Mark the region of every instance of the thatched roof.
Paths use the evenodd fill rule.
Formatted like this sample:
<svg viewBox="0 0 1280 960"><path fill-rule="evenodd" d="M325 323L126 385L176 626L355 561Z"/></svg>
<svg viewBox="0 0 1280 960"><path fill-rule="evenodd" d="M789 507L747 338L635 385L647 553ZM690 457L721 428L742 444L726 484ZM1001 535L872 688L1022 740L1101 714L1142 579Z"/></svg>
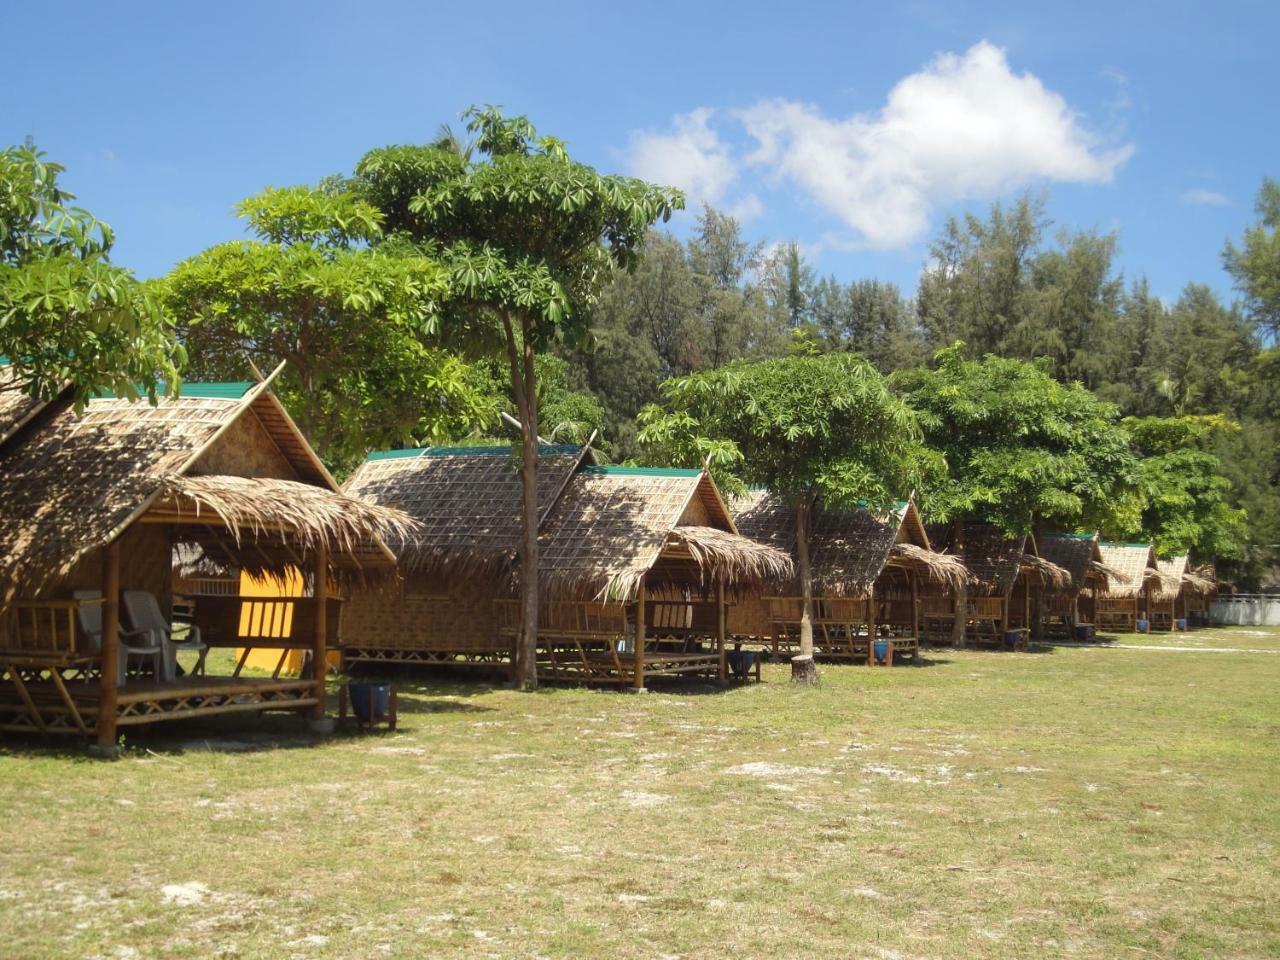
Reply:
<svg viewBox="0 0 1280 960"><path fill-rule="evenodd" d="M1151 586L1153 599L1159 602L1169 602L1175 599L1183 588L1183 582L1187 569L1189 557L1185 554L1167 559L1157 561L1157 575L1152 581Z"/></svg>
<svg viewBox="0 0 1280 960"><path fill-rule="evenodd" d="M1105 589L1108 579L1114 572L1103 563L1097 534L1054 533L1039 536L1036 541L1040 557L1066 571L1070 578L1070 584L1059 589L1074 596L1091 583Z"/></svg>
<svg viewBox="0 0 1280 960"><path fill-rule="evenodd" d="M7 362L0 358L0 445L46 405L47 401L33 398L23 384L19 382L16 373Z"/></svg>
<svg viewBox="0 0 1280 960"><path fill-rule="evenodd" d="M403 564L418 569L506 576L519 547L522 530L522 485L508 446L498 447L439 447L371 454L343 487L349 495L376 504L401 508L418 522L411 534L388 541ZM539 514L545 516L580 463L590 458L589 448L573 446L542 446L539 457L538 484Z"/></svg>
<svg viewBox="0 0 1280 960"><path fill-rule="evenodd" d="M679 586L711 588L717 576L724 576L730 589L754 588L766 581L793 576L791 561L787 553L739 535L710 476L703 471L617 467L587 467L576 472L548 515L539 536L541 588L550 594L620 599L633 598L641 578L666 579Z"/></svg>
<svg viewBox="0 0 1280 960"><path fill-rule="evenodd" d="M868 509L830 510L817 503L813 509L809 545L811 573L815 590L829 596L864 596L870 593L877 579L889 564L913 569L921 576L954 587L964 582L967 576L958 559L931 551L913 503L906 501L887 513L874 513ZM734 499L733 510L740 533L783 550L795 559L796 542L794 512L781 496L761 488L754 488Z"/></svg>
<svg viewBox="0 0 1280 960"><path fill-rule="evenodd" d="M1182 581L1184 589L1192 592L1207 595L1218 592L1219 584L1212 566L1206 565L1194 570L1187 570L1183 575Z"/></svg>
<svg viewBox="0 0 1280 960"><path fill-rule="evenodd" d="M364 570L393 560L375 533L388 518L367 513L356 523L366 540L360 557L352 553L356 529L331 522L331 510L352 509L346 498L335 501L323 519L317 511L322 498L342 495L266 383L187 385L181 398L162 399L155 405L107 396L90 400L80 415L69 407L46 412L37 428L0 444L0 601L17 594L33 594L66 573L89 551L105 546L168 496L184 493L181 485L202 473L227 473L211 469L206 453L218 450L217 442L237 424L250 428L272 449L268 453L304 487L309 508L285 505L277 487L258 477L253 463L264 451L246 451L244 466L250 476L233 478L236 491L209 478L203 486L188 486L187 492L203 491L206 506L217 500L225 509L234 503L242 519L254 514L261 522L255 533L264 533L270 516L270 539L289 541L293 559L322 539L329 544L335 567ZM268 560L256 549L247 558L250 565L265 566ZM207 526L209 537L227 533L220 519ZM260 494L263 501L250 509L245 505Z"/></svg>
<svg viewBox="0 0 1280 960"><path fill-rule="evenodd" d="M259 549L275 544L290 550L314 551L322 545L349 556L359 553L380 537L406 538L414 529L414 520L401 510L369 503L323 487L282 479L213 475L165 477L156 507L177 514L216 515L222 527L232 535L237 546L251 540Z"/></svg>
<svg viewBox="0 0 1280 960"><path fill-rule="evenodd" d="M954 533L953 525L928 525L931 545L940 550L944 545L951 552L960 556L969 572L972 588L976 592L997 596L1009 594L1025 564L1034 562L1035 554L1027 549L1028 536L1010 536L994 525L966 523L963 530L963 544L959 550L951 541Z"/></svg>
<svg viewBox="0 0 1280 960"><path fill-rule="evenodd" d="M1104 595L1111 598L1131 599L1139 596L1150 580L1158 580L1154 552L1150 544L1140 543L1118 543L1100 542L1100 548L1105 565L1118 575L1112 578Z"/></svg>
<svg viewBox="0 0 1280 960"><path fill-rule="evenodd" d="M1072 577L1069 571L1062 567L1033 553L1028 552L1023 555L1020 570L1039 580L1040 584L1046 589L1053 592L1064 592L1070 589L1072 582Z"/></svg>

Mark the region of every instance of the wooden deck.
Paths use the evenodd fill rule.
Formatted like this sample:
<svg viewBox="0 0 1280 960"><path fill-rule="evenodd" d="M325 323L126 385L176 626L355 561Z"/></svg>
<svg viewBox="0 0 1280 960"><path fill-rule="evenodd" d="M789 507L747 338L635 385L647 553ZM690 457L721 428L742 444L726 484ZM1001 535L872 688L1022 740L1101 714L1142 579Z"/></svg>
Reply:
<svg viewBox="0 0 1280 960"><path fill-rule="evenodd" d="M117 693L116 726L128 726L215 715L273 710L291 711L309 708L317 704L314 682L308 679L282 678L206 677L200 676L165 683L132 679ZM0 730L27 733L66 733L90 736L96 731L99 708L100 684L95 680L56 680L51 676L24 677L7 667L0 679Z"/></svg>

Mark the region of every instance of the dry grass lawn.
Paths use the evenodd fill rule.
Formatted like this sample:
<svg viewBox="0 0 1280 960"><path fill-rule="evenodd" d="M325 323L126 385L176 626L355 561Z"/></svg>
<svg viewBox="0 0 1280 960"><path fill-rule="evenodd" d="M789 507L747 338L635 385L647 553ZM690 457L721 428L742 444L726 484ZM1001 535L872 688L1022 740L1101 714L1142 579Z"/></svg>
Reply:
<svg viewBox="0 0 1280 960"><path fill-rule="evenodd" d="M1028 654L939 651L921 668L824 667L820 690L793 690L780 667L767 667L764 684L730 691L656 692L641 696L568 688L525 694L422 677L403 682L401 731L309 742L291 717L271 720L269 737L236 720L130 738L126 758L111 764L7 741L0 749L0 955L9 958L287 958L452 957L793 958L1262 957L1280 955L1280 750L1279 655L1059 648ZM1204 644L1280 651L1280 631L1230 630L1201 635Z"/></svg>

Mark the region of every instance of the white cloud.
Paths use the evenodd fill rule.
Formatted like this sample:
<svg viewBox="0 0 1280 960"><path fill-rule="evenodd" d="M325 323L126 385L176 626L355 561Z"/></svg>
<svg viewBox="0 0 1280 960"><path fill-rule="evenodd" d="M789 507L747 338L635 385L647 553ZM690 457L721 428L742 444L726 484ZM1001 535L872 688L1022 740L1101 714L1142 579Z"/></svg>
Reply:
<svg viewBox="0 0 1280 960"><path fill-rule="evenodd" d="M658 184L680 188L686 193L690 209L706 202L713 205L720 204L738 175L739 166L732 156L730 148L709 125L715 110L703 107L673 118L672 129L668 132L643 131L632 133L629 154L629 171L634 175ZM753 195L745 199L755 202L746 208L746 212L759 213L759 199Z"/></svg>
<svg viewBox="0 0 1280 960"><path fill-rule="evenodd" d="M1230 204L1229 198L1222 193L1202 188L1194 188L1183 192L1179 198L1183 204L1197 206L1226 206Z"/></svg>
<svg viewBox="0 0 1280 960"><path fill-rule="evenodd" d="M942 54L921 71L899 81L880 112L832 119L810 104L784 100L765 100L736 113L758 145L747 161L799 186L811 199L841 219L867 246L893 248L909 244L927 231L935 204L966 198L990 197L1035 181L1108 182L1134 151L1130 145L1104 150L1063 99L1031 74L1014 75L1001 49L982 41L962 55Z"/></svg>

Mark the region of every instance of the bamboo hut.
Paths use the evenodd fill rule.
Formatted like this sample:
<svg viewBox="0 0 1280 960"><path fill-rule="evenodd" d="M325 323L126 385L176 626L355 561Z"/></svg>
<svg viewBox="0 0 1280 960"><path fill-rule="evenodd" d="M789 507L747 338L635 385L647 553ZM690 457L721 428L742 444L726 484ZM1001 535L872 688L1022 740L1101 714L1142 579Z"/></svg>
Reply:
<svg viewBox="0 0 1280 960"><path fill-rule="evenodd" d="M1119 579L1118 571L1111 570L1105 564L1097 534L1056 533L1043 535L1036 541L1042 558L1065 570L1071 578L1066 585L1052 586L1046 591L1044 614L1045 631L1053 639L1070 639L1077 636L1077 627L1091 635L1096 624L1098 599L1108 586L1110 576Z"/></svg>
<svg viewBox="0 0 1280 960"><path fill-rule="evenodd" d="M182 397L151 404L107 396L91 399L80 413L64 398L40 407L0 447L0 730L80 733L111 749L119 728L194 716L270 710L297 711L319 720L325 711L325 651L340 627L340 600L333 586L394 573L394 558L380 537L406 533L412 523L406 515L343 495L265 382L188 385ZM229 565L264 575L293 565L309 572L309 596L245 610L237 597L197 597L187 642L179 644L171 609L174 552L177 545L222 559ZM207 675L204 657L180 676L174 651L247 645L308 649L313 667L309 676L258 678ZM122 615L122 592L129 610L155 613L144 623Z"/></svg>
<svg viewBox="0 0 1280 960"><path fill-rule="evenodd" d="M1100 547L1105 565L1116 573L1097 603L1097 622L1099 629L1115 629L1136 632L1139 619L1148 619L1147 601L1152 587L1160 584L1161 579L1152 545L1145 543L1119 543L1101 542Z"/></svg>
<svg viewBox="0 0 1280 960"><path fill-rule="evenodd" d="M508 446L419 448L370 454L344 486L349 495L402 509L418 522L411 535L392 542L402 575L395 585L354 591L345 610L343 657L346 663L427 663L460 666L492 665L510 661L512 640L499 630L495 601L509 596L513 566L521 540L521 483ZM589 447L543 445L539 451L539 514L544 516L579 465L595 463Z"/></svg>
<svg viewBox="0 0 1280 960"><path fill-rule="evenodd" d="M961 559L970 578L966 608L958 613L965 619L965 642L977 645L1005 646L1011 642L1018 647L1025 647L1033 628L1036 611L1042 608L1044 595L1049 591L1066 589L1071 579L1068 571L1039 555L1035 537L1031 535L1011 536L993 524L965 523L961 540L953 543L955 526L936 526L933 531L936 545L944 545ZM931 595L923 599L923 618L926 638L933 642L951 643L957 613L955 597Z"/></svg>
<svg viewBox="0 0 1280 960"><path fill-rule="evenodd" d="M1179 602L1189 557L1185 554L1161 560L1157 559L1156 570L1157 574L1150 583L1147 595L1147 617L1150 631L1173 632L1176 628Z"/></svg>
<svg viewBox="0 0 1280 960"><path fill-rule="evenodd" d="M539 463L540 606L537 663L539 677L642 686L652 677L682 674L724 675L725 659L720 629L726 597L759 588L766 578L791 569L787 557L738 535L710 476L701 471L596 466L590 448L543 446ZM373 455L348 482L346 492L374 502L399 506L419 522L412 535L393 542L403 576L398 592L362 591L353 596L345 623L344 659L348 662L468 664L509 663L520 628L517 575L521 525L521 483L507 447L484 448L438 448Z"/></svg>
<svg viewBox="0 0 1280 960"><path fill-rule="evenodd" d="M1193 570L1188 569L1183 576L1182 588L1179 595L1181 613L1189 628L1208 625L1210 604L1219 592L1220 586L1213 565L1207 564Z"/></svg>
<svg viewBox="0 0 1280 960"><path fill-rule="evenodd" d="M792 560L785 552L739 535L729 511L709 473L697 470L586 466L576 472L548 514L539 535L543 602L538 633L538 671L542 677L622 684L642 689L652 677L691 674L727 679L726 630L729 598L759 593L765 584L793 576ZM512 599L499 604L502 632L513 637L519 628L519 605Z"/></svg>
<svg viewBox="0 0 1280 960"><path fill-rule="evenodd" d="M814 654L825 658L869 661L871 639L884 638L894 640L895 655L918 656L920 633L919 595L922 583L940 590L950 590L964 582L967 574L957 558L933 552L914 503L906 500L882 515L864 508L831 511L818 504L812 512L809 548L813 591ZM780 592L743 603L731 612L731 633L759 642L775 656L797 651L803 604L798 583L791 581ZM733 507L741 533L794 555L796 546L794 510L781 497L763 489L754 489L735 499Z"/></svg>

